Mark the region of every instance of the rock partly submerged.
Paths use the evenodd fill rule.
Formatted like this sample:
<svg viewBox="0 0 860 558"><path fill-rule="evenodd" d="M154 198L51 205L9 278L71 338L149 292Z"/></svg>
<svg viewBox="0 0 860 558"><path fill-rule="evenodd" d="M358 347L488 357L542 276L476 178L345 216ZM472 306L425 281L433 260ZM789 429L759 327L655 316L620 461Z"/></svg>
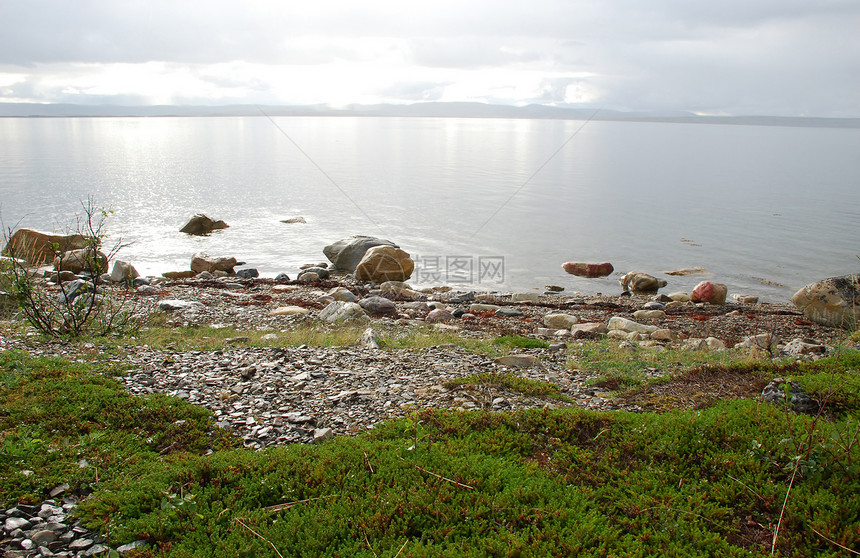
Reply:
<svg viewBox="0 0 860 558"><path fill-rule="evenodd" d="M210 234L216 230L225 229L230 227L222 220L215 220L200 212L194 216L181 228L179 232L197 236L202 236Z"/></svg>
<svg viewBox="0 0 860 558"><path fill-rule="evenodd" d="M335 270L350 273L354 272L357 266L369 249L377 246L381 246L385 245L400 248L391 241L369 236L358 235L343 239L323 248L323 253L332 263Z"/></svg>

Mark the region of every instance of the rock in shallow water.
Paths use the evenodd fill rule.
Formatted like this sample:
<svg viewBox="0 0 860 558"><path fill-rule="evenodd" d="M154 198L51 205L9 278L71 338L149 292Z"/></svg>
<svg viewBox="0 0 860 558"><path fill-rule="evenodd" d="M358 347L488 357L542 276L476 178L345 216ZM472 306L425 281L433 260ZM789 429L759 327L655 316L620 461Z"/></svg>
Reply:
<svg viewBox="0 0 860 558"><path fill-rule="evenodd" d="M667 286L667 281L656 278L648 274L640 272L628 272L620 281L622 286L625 290L629 290L635 293L655 293L658 289Z"/></svg>
<svg viewBox="0 0 860 558"><path fill-rule="evenodd" d="M562 266L565 272L577 276L587 278L596 278L605 277L611 274L615 270L610 262L595 263L575 262L565 262Z"/></svg>

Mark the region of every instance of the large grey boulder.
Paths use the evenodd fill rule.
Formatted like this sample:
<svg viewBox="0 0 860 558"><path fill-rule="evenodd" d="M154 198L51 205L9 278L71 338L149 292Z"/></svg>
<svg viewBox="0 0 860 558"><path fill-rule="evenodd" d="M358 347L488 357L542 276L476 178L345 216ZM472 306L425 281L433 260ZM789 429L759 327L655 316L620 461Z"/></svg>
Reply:
<svg viewBox="0 0 860 558"><path fill-rule="evenodd" d="M791 299L795 306L803 312L806 317L813 321L829 327L841 327L852 329L860 322L860 276L852 275L829 278L807 285L799 290Z"/></svg>
<svg viewBox="0 0 860 558"><path fill-rule="evenodd" d="M324 255L331 261L335 270L350 273L354 272L357 266L369 249L376 246L386 246L400 247L390 241L369 236L356 235L336 242L330 245L326 246L323 250Z"/></svg>

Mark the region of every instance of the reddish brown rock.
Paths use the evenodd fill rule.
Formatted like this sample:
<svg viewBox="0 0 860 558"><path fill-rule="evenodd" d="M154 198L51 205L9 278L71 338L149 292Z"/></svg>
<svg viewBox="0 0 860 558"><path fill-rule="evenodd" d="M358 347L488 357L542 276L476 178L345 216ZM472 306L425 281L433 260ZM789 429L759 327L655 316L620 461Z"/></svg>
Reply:
<svg viewBox="0 0 860 558"><path fill-rule="evenodd" d="M614 270L613 264L606 262L600 263L566 262L561 267L568 273L576 276L588 278L594 278L605 277L611 274Z"/></svg>
<svg viewBox="0 0 860 558"><path fill-rule="evenodd" d="M706 302L710 304L721 305L725 304L727 293L727 286L720 283L715 283L708 281L702 281L693 289L690 295L691 302Z"/></svg>

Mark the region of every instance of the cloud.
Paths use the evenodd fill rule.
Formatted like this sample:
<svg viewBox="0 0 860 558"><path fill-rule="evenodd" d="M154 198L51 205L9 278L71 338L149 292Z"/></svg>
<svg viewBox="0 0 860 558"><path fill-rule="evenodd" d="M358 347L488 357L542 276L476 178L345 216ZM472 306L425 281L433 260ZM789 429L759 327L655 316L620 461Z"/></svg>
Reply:
<svg viewBox="0 0 860 558"><path fill-rule="evenodd" d="M729 0L709 3L684 0L537 0L507 4L482 0L463 2L444 0L405 6L393 0L290 2L271 0L149 0L145 2L32 0L0 3L0 100L21 99L96 102L128 97L163 102L335 103L430 100L479 100L489 102L598 103L627 110L672 109L730 113L860 115L855 101L860 95L860 38L860 3L855 0Z"/></svg>

